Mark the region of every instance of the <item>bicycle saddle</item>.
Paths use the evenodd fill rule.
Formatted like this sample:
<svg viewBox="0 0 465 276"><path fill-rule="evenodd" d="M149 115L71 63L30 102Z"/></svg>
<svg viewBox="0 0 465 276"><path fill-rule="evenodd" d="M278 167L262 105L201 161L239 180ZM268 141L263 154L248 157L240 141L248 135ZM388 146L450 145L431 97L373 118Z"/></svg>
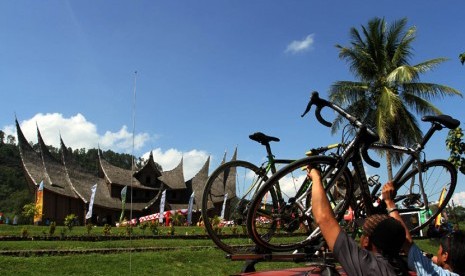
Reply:
<svg viewBox="0 0 465 276"><path fill-rule="evenodd" d="M429 122L437 122L450 129L454 129L458 127L460 125L460 121L451 117L452 116L446 115L439 115L435 116L426 116L422 117L422 121Z"/></svg>
<svg viewBox="0 0 465 276"><path fill-rule="evenodd" d="M265 145L269 144L269 142L274 141L274 142L278 142L281 140L278 138L266 135L265 134L260 132L256 132L256 133L249 135L249 137L250 139L260 143L260 144Z"/></svg>

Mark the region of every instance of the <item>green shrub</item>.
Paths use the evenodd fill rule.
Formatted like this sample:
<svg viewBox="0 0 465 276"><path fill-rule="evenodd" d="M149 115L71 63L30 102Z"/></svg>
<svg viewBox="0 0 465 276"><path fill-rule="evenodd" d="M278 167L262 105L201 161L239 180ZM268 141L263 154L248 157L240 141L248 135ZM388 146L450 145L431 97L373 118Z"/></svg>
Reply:
<svg viewBox="0 0 465 276"><path fill-rule="evenodd" d="M88 223L84 226L86 227L87 235L90 235L92 230L94 226L92 223Z"/></svg>
<svg viewBox="0 0 465 276"><path fill-rule="evenodd" d="M56 228L56 223L52 221L50 224L49 229L49 235L52 236L54 235Z"/></svg>
<svg viewBox="0 0 465 276"><path fill-rule="evenodd" d="M107 236L111 234L111 227L112 229L111 225L107 224L105 224L103 228L103 233L106 237Z"/></svg>
<svg viewBox="0 0 465 276"><path fill-rule="evenodd" d="M23 227L21 230L21 237L23 238L27 238L29 236L29 232L27 228L28 227Z"/></svg>
<svg viewBox="0 0 465 276"><path fill-rule="evenodd" d="M175 236L175 230L174 223L171 223L169 230L169 235L173 236L174 234Z"/></svg>
<svg viewBox="0 0 465 276"><path fill-rule="evenodd" d="M61 238L64 238L66 236L67 228L63 227L64 228L61 228L60 234Z"/></svg>
<svg viewBox="0 0 465 276"><path fill-rule="evenodd" d="M131 224L127 223L125 227L126 231L126 235L129 236L131 236L133 233L133 226Z"/></svg>
<svg viewBox="0 0 465 276"><path fill-rule="evenodd" d="M145 230L146 230L148 226L148 222L144 222L139 225L139 229L141 230L143 235L145 235Z"/></svg>
<svg viewBox="0 0 465 276"><path fill-rule="evenodd" d="M69 232L71 232L76 223L78 217L74 214L69 214L69 215L65 217L64 225L68 228Z"/></svg>
<svg viewBox="0 0 465 276"><path fill-rule="evenodd" d="M150 227L149 227L153 235L158 235L159 233L158 228L159 222L157 221L153 221L150 223Z"/></svg>

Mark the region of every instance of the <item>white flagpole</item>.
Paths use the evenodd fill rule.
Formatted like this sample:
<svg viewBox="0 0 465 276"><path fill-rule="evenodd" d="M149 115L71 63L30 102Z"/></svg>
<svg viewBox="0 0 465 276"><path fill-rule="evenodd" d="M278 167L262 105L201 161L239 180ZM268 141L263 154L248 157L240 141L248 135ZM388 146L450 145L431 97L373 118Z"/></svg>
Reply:
<svg viewBox="0 0 465 276"><path fill-rule="evenodd" d="M136 111L136 91L137 75L137 71L135 71L134 74L134 78L133 99L133 111L132 118L133 122L132 137L132 166L131 168L132 172L130 180L130 196L131 194L130 203L130 216L129 220L131 221L132 219L132 215L133 207L132 209L133 199L132 201L133 195L133 188L132 190L133 183L133 179L132 174L134 174L135 170L135 158L134 154L135 142L135 125L136 121L135 117Z"/></svg>
<svg viewBox="0 0 465 276"><path fill-rule="evenodd" d="M130 208L129 221L132 221L133 217L133 212L132 214L133 208L133 176L135 169L135 158L134 154L135 142L135 124L136 102L136 89L137 71L135 71L134 74L134 79L133 100L133 108L132 117L133 121L132 138L132 157L131 155L132 163L130 181ZM132 272L132 255L130 251L130 275ZM132 245L132 237L130 234L130 242Z"/></svg>

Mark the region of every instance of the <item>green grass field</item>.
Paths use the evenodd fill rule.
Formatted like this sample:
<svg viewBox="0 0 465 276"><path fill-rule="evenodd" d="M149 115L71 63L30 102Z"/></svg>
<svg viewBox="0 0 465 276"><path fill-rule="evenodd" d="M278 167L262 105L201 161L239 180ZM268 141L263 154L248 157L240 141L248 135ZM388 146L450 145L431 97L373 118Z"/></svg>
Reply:
<svg viewBox="0 0 465 276"><path fill-rule="evenodd" d="M26 257L6 256L0 256L0 270L3 275L228 275L239 273L244 265L244 261L232 261L226 258L226 253L214 247L214 243L207 239L176 239L170 238L162 239L150 237L146 231L147 238L92 242L86 241L56 240L50 241L38 240L10 241L0 241L0 251L25 250L82 250L100 248L153 248L154 251L114 253L108 254L73 254L61 256L46 255ZM256 265L257 270L276 269L303 266L303 263L285 262L266 262ZM430 253L436 254L438 244L436 240L425 239L416 241L420 248ZM0 225L0 236L20 235L22 226L8 226ZM203 229L195 227L184 228L178 227L177 235L203 234ZM30 236L40 236L49 231L47 227L28 226ZM76 227L71 231L71 235L88 235L85 227ZM100 235L102 230L98 227L92 230L91 235ZM162 235L168 236L168 228L160 228ZM141 235L140 229L134 229L134 235ZM114 235L122 235L115 231ZM165 248L156 252L157 248Z"/></svg>

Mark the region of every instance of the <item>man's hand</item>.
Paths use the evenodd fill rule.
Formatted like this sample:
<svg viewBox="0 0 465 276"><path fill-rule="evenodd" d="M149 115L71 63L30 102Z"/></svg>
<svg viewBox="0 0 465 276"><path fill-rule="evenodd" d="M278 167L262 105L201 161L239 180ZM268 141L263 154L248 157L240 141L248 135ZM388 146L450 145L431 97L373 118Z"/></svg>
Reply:
<svg viewBox="0 0 465 276"><path fill-rule="evenodd" d="M393 199L395 198L396 192L394 187L393 182L389 182L385 184L382 189L382 197L385 203L387 208L393 208L395 207L395 203Z"/></svg>
<svg viewBox="0 0 465 276"><path fill-rule="evenodd" d="M321 175L320 171L316 169L311 167L312 166L307 166L307 177L312 180L321 180Z"/></svg>
<svg viewBox="0 0 465 276"><path fill-rule="evenodd" d="M392 182L388 182L383 186L382 191L382 196L387 208L389 209L396 210L396 205L394 201L394 199L396 195L396 191ZM391 211L388 215L394 218L400 222L404 228L406 232L406 240L404 244L403 249L406 253L408 253L411 245L412 243L412 238L408 228L407 227L405 223L401 217L398 211Z"/></svg>

